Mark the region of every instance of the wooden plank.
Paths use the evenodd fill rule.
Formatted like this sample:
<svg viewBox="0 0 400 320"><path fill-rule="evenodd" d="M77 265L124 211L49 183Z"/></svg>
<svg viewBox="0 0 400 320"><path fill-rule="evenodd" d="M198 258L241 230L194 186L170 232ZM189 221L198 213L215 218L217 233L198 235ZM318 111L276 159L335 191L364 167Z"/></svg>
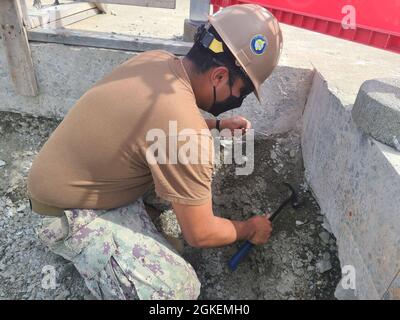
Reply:
<svg viewBox="0 0 400 320"><path fill-rule="evenodd" d="M16 90L19 94L27 96L36 96L38 93L38 89L30 50L26 32L22 22L22 18L21 9L17 0L0 0L0 33L4 46L8 62L9 71Z"/></svg>
<svg viewBox="0 0 400 320"><path fill-rule="evenodd" d="M35 21L33 21L32 26L34 26L28 30L32 30L39 27L46 28L62 28L66 26L74 23L88 18L96 15L100 13L100 10L96 8L98 7L94 7L91 9L87 10L70 15L56 20L52 20L51 21L49 17L42 17Z"/></svg>
<svg viewBox="0 0 400 320"><path fill-rule="evenodd" d="M102 3L111 4L116 4L129 5L136 6L153 7L162 8L175 9L176 7L176 0L75 0L73 1L82 2Z"/></svg>
<svg viewBox="0 0 400 320"><path fill-rule="evenodd" d="M63 18L89 9L96 8L96 5L92 3L69 3L67 4L61 4L56 6L52 6L46 9L42 9L42 10L47 12L52 20L55 20Z"/></svg>
<svg viewBox="0 0 400 320"><path fill-rule="evenodd" d="M112 33L84 31L65 29L48 29L36 28L36 29L28 31L28 37L30 41L57 43L71 45L124 50L129 51L137 51L139 52L158 49L165 50L178 55L184 55L188 52L192 45L191 43L181 41L161 39L132 36Z"/></svg>
<svg viewBox="0 0 400 320"><path fill-rule="evenodd" d="M32 29L41 26L45 26L49 27L52 22L65 18L69 17L78 13L86 11L98 7L94 4L90 3L73 3L71 4L64 4L56 6L52 6L44 7L41 9L34 9L28 10L28 12L30 23L29 22L30 27L27 29ZM74 23L73 19L69 19L69 24ZM86 16L84 14L80 16ZM56 24L60 26L60 23ZM76 21L83 20L81 19Z"/></svg>
<svg viewBox="0 0 400 320"><path fill-rule="evenodd" d="M95 7L91 9L87 10L59 19L52 21L51 21L46 25L43 27L52 28L61 28L68 25L91 17L96 15L100 13L100 10Z"/></svg>

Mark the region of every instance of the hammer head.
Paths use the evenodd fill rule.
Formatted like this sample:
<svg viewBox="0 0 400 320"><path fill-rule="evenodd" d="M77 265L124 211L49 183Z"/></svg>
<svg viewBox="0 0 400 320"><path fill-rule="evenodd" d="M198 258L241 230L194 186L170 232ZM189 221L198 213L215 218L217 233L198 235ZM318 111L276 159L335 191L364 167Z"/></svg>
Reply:
<svg viewBox="0 0 400 320"><path fill-rule="evenodd" d="M285 182L284 184L291 190L291 195L289 199L290 199L291 204L293 208L296 208L300 206L299 196L298 195L296 191L290 184Z"/></svg>
<svg viewBox="0 0 400 320"><path fill-rule="evenodd" d="M280 206L270 217L270 221L273 221L287 204L289 203L291 204L293 208L298 208L300 205L299 198L297 193L293 187L289 184L287 183L283 183L291 190L291 194Z"/></svg>

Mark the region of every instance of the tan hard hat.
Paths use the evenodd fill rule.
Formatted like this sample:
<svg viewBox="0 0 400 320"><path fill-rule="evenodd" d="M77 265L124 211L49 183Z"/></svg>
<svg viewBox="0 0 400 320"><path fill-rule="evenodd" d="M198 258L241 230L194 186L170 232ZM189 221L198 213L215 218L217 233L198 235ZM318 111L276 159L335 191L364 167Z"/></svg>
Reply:
<svg viewBox="0 0 400 320"><path fill-rule="evenodd" d="M239 5L234 5L224 8L213 15L209 16L209 23L212 25L248 76L254 85L256 98L260 101L260 86L270 75L278 63L282 48L283 39L280 27L276 18L265 8L255 4L243 4Z"/></svg>

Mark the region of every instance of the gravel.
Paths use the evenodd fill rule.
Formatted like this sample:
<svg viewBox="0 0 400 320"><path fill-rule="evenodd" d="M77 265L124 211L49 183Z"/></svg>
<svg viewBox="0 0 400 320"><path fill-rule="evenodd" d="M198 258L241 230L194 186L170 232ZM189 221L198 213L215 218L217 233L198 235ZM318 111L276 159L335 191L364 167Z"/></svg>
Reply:
<svg viewBox="0 0 400 320"><path fill-rule="evenodd" d="M334 292L341 275L335 239L327 232L328 246L319 235L325 232L321 224L323 220L318 206L308 189L303 177L299 133L290 133L255 142L255 170L250 176L235 176L235 165L217 165L213 179L214 211L216 215L234 219L245 219L253 215L275 210L288 195L288 190L281 182L286 181L300 188L300 196L303 202L302 206L296 210L288 206L274 223L272 237L266 245L255 247L235 272L231 272L226 264L242 243L238 243L220 248L204 249L191 248L185 243L183 256L193 265L202 284L200 299L334 299ZM58 121L2 112L0 118L0 131L2 135L0 142L0 158L5 163L0 170L0 282L0 299L47 299L90 300L94 299L73 265L61 257L49 252L38 240L36 233L42 218L31 213L26 193L26 177L33 160L43 144L58 125ZM165 233L182 238L181 232L173 211L165 209L159 215L159 226ZM47 267L55 271L55 285L52 289L48 284L48 274L42 273ZM278 174L272 169L276 166L280 168ZM297 153L293 158L289 153L293 150ZM276 156L271 160L271 149ZM300 226L296 221L306 222Z"/></svg>

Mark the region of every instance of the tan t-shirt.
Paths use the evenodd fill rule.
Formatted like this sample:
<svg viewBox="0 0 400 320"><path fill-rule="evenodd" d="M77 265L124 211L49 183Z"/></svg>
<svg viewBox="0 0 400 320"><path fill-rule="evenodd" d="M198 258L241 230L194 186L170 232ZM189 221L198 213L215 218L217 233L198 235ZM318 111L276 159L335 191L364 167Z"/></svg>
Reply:
<svg viewBox="0 0 400 320"><path fill-rule="evenodd" d="M120 207L136 200L154 185L157 194L168 201L191 205L202 204L211 197L211 184L213 165L213 143L211 134L196 104L195 97L188 77L179 58L165 51L150 51L135 56L119 66L112 72L97 83L79 99L47 141L34 161L28 176L28 193L31 198L48 205L63 208L83 208L106 209ZM199 152L189 152L187 146L189 139L197 147ZM166 152L162 154L162 148L154 148L156 142L161 146L163 141L166 145ZM186 160L180 161L180 155L191 155ZM164 159L164 162L150 161L155 159ZM179 152L176 157L170 150ZM177 157L177 163L170 164ZM186 149L179 150L186 145Z"/></svg>

